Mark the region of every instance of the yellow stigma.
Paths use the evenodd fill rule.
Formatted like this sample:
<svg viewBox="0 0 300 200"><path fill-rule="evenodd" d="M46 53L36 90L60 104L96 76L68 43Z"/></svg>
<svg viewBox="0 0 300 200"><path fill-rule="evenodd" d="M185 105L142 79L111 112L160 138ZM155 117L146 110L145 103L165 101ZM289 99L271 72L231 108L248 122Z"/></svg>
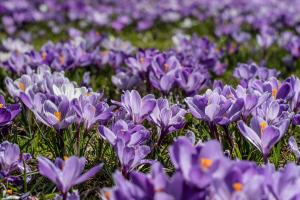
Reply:
<svg viewBox="0 0 300 200"><path fill-rule="evenodd" d="M42 52L42 60L45 61L47 57L47 53L46 52Z"/></svg>
<svg viewBox="0 0 300 200"><path fill-rule="evenodd" d="M166 63L162 66L164 66L164 71L166 72L170 71L169 70L170 65Z"/></svg>
<svg viewBox="0 0 300 200"><path fill-rule="evenodd" d="M24 84L20 82L18 84L19 89L23 91L24 92L26 88Z"/></svg>
<svg viewBox="0 0 300 200"><path fill-rule="evenodd" d="M104 195L107 200L110 200L111 194L110 192L106 191L105 190Z"/></svg>
<svg viewBox="0 0 300 200"><path fill-rule="evenodd" d="M63 158L65 161L68 160L68 156L64 155L66 156L63 156Z"/></svg>
<svg viewBox="0 0 300 200"><path fill-rule="evenodd" d="M141 57L139 60L141 64L144 64L145 61L144 57Z"/></svg>
<svg viewBox="0 0 300 200"><path fill-rule="evenodd" d="M260 129L261 133L263 133L267 126L267 123L264 121L263 121L258 125L260 125Z"/></svg>
<svg viewBox="0 0 300 200"><path fill-rule="evenodd" d="M60 64L63 65L65 64L65 58L62 54L59 58Z"/></svg>
<svg viewBox="0 0 300 200"><path fill-rule="evenodd" d="M7 189L6 192L7 195L12 195L13 193L12 189Z"/></svg>
<svg viewBox="0 0 300 200"><path fill-rule="evenodd" d="M199 161L199 163L202 169L207 170L212 166L213 162L211 159L205 158L201 158Z"/></svg>
<svg viewBox="0 0 300 200"><path fill-rule="evenodd" d="M237 192L239 192L243 189L243 185L241 183L237 182L232 185L233 189Z"/></svg>
<svg viewBox="0 0 300 200"><path fill-rule="evenodd" d="M4 106L1 102L0 104L0 108L3 108Z"/></svg>
<svg viewBox="0 0 300 200"><path fill-rule="evenodd" d="M61 112L57 111L53 113L55 114L54 115L58 121L61 121L62 120L62 116Z"/></svg>
<svg viewBox="0 0 300 200"><path fill-rule="evenodd" d="M272 95L275 99L278 91L275 87L273 90L272 88Z"/></svg>

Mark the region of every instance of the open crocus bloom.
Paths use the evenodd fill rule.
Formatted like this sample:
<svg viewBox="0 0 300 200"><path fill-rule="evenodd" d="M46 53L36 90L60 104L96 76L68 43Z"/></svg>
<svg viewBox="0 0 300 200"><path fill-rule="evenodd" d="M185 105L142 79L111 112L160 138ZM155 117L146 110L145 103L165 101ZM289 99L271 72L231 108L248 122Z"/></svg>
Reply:
<svg viewBox="0 0 300 200"><path fill-rule="evenodd" d="M256 117L253 117L250 123L250 127L246 125L243 121L239 121L238 123L238 127L242 135L247 139L263 153L264 157L266 157L269 155L270 151L274 145L278 142L281 137L281 135L279 129L273 126L269 126L266 121L261 120Z"/></svg>
<svg viewBox="0 0 300 200"><path fill-rule="evenodd" d="M39 173L42 175L50 179L57 187L63 194L67 193L73 186L81 183L84 182L94 175L99 172L99 171L102 167L102 165L98 165L94 167L87 172L83 174L82 175L86 161L83 157L79 158L75 156L71 156L71 157L64 160L57 158L53 164L51 161L44 157L39 157L38 159L39 165L38 163Z"/></svg>
<svg viewBox="0 0 300 200"><path fill-rule="evenodd" d="M39 106L34 109L33 111L37 119L43 123L48 126L53 127L58 131L67 127L71 124L76 120L76 115L69 102L66 98L54 98L53 101L49 99L45 99L39 98L40 102L39 103L37 99Z"/></svg>

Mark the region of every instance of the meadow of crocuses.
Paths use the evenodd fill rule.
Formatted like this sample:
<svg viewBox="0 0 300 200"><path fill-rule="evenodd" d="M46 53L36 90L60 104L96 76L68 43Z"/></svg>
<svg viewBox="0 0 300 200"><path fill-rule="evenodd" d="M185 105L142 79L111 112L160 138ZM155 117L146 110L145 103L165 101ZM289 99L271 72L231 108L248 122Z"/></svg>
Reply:
<svg viewBox="0 0 300 200"><path fill-rule="evenodd" d="M47 199L66 200L91 199L116 200L300 200L300 98L300 0L94 0L0 0L0 199L41 200Z"/></svg>

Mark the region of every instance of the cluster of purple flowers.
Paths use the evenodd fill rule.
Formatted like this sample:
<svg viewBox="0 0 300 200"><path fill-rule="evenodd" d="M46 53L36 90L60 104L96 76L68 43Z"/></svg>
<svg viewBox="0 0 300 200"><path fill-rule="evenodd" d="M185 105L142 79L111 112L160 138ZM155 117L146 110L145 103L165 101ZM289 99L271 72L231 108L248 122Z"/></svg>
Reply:
<svg viewBox="0 0 300 200"><path fill-rule="evenodd" d="M223 54L215 45L206 38L200 38L196 36L190 37L182 34L178 34L173 37L175 47L166 51L160 52L155 49L150 49L140 50L135 53L135 49L131 44L118 39L112 39L98 34L92 31L82 36L80 32L72 30L70 34L72 38L69 42L53 44L49 42L42 46L40 50L36 51L30 48L19 50L23 44L20 40L14 41L16 48L4 48L3 64L4 68L14 73L20 74L29 74L42 65L46 65L55 71L69 71L76 68L94 66L102 68L106 65L112 66L116 73L112 78L112 82L120 89L131 89L146 79L148 84L152 85L156 89L165 93L173 89L178 88L182 89L188 95L192 95L211 85L210 78L211 74L222 75L227 67L221 61ZM128 67L121 67L124 65ZM9 39L8 42L13 40Z"/></svg>
<svg viewBox="0 0 300 200"><path fill-rule="evenodd" d="M18 27L26 23L32 23L43 22L51 20L56 23L48 23L55 33L61 31L56 25L60 23L62 24L67 21L83 21L100 26L105 26L120 30L127 26L136 23L137 30L144 30L152 27L155 21L172 22L182 20L180 19L191 17L200 21L212 17L216 26L216 35L230 34L237 38L246 38L245 34L241 29L242 25L246 24L260 30L262 38L270 34L269 28L272 27L276 30L282 27L297 27L299 20L299 2L296 0L287 0L280 2L274 0L258 1L235 0L223 1L214 0L210 1L206 0L191 0L184 2L178 0L156 1L153 2L148 0L139 1L135 0L127 1L105 1L97 2L89 0L83 2L78 0L56 1L58 0L37 0L33 1L25 0L3 0L0 5L0 12L5 30L9 33L14 33Z"/></svg>
<svg viewBox="0 0 300 200"><path fill-rule="evenodd" d="M128 67L126 70L119 70L113 78L113 82L121 89L130 89L124 87L133 85L133 83L137 85L142 80L146 80L156 89L164 93L168 93L171 89L180 88L188 95L194 95L202 89L209 87L211 83L210 76L212 74L220 75L224 73L226 66L220 62L223 55L218 49L215 44L211 43L207 38L201 38L194 36L191 38L186 35L178 34L173 37L175 45L175 47L167 51L161 52L154 49L139 50L134 57L129 57L124 61Z"/></svg>
<svg viewBox="0 0 300 200"><path fill-rule="evenodd" d="M90 88L82 87L78 87L76 84L65 77L63 72L54 72L53 75L47 66L42 66L37 69L37 72L22 75L21 77L14 81L8 77L5 81L8 91L14 98L18 98L25 104L27 108L31 110L39 121L46 125L54 128L58 131L66 128L71 124L76 122L79 123L83 123L86 129L90 129L96 122L104 122L108 120L112 117L112 111L113 107L110 107L106 102L101 100L102 96L102 93L93 92Z"/></svg>
<svg viewBox="0 0 300 200"><path fill-rule="evenodd" d="M217 141L213 140L203 143L198 143L194 145L187 137L182 137L177 139L169 149L169 153L172 163L177 171L170 177L165 172L162 165L158 163L153 164L149 174L145 174L138 172L131 173L129 180L126 180L118 171L114 175L115 186L111 188L103 188L103 198L107 200L113 200L122 199L126 200L135 199L163 199L167 200L200 199L286 199L290 200L299 198L300 193L297 189L299 186L299 166L292 163L277 171L272 164L258 167L255 163L247 161L233 161L224 156L221 146Z"/></svg>
<svg viewBox="0 0 300 200"><path fill-rule="evenodd" d="M94 177L106 179L95 188L98 195L107 200L206 200L241 200L300 200L300 150L297 142L300 123L300 79L294 75L288 76L266 66L273 47L279 47L279 58L290 68L296 66L300 55L300 0L252 0L185 0L105 0L101 1L85 0L1 0L0 5L0 29L6 31L0 49L0 66L5 78L6 91L12 98L0 94L0 161L0 198L28 199L31 195L40 193L38 183L33 183L39 174L48 179L56 186L55 200L78 200L84 189L74 187ZM139 31L151 28L157 22L180 22L179 27L191 27L195 21L204 21L213 27L214 35L210 37L184 34L189 30L176 30L176 34L172 36L173 46L163 50L152 48L139 49L122 39L94 31L82 32L78 29L106 27L119 31L132 25ZM49 41L36 50L29 42L33 38L44 34L26 33L19 28L32 23L42 25L46 22L54 34L58 34L69 27L61 25L70 22L80 28L68 28L69 39L54 43ZM230 65L244 59L240 47L264 56L260 64L250 61L238 64L233 70ZM214 79L231 72L236 85ZM94 77L100 74L98 70L109 74L112 85ZM80 85L72 79L73 75L83 79ZM102 83L104 92L92 90ZM22 118L18 124L16 119L20 114ZM27 190L33 184L34 190ZM252 46L253 39L257 42ZM101 171L101 176L95 176ZM115 184L111 186L112 178ZM14 191L19 191L13 196Z"/></svg>
<svg viewBox="0 0 300 200"><path fill-rule="evenodd" d="M60 42L55 44L51 42L44 44L39 51L34 50L31 46L17 39L17 40L8 39L3 42L3 48L0 61L4 68L14 73L21 74L29 73L34 70L39 66L44 64L50 66L50 68L56 71L69 71L76 68L91 66L102 67L108 64L114 67L119 67L126 57L134 51L134 47L129 43L118 39L110 38L92 31L82 35L82 33L72 29L70 32L71 39L67 42Z"/></svg>

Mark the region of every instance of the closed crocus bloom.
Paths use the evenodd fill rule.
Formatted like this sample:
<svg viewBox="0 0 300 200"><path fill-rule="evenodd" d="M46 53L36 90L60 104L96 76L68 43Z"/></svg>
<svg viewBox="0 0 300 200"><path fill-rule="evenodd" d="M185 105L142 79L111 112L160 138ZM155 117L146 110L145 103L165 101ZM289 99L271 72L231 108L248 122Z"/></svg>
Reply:
<svg viewBox="0 0 300 200"><path fill-rule="evenodd" d="M191 69L193 68L186 67L179 70L178 71L176 75L176 80L180 87L185 91L188 96L193 95L199 92L199 90L203 88L205 85L207 78L207 76L199 71L195 70Z"/></svg>
<svg viewBox="0 0 300 200"><path fill-rule="evenodd" d="M152 94L147 95L142 98L141 97L139 93L135 90L131 90L133 91L126 91L121 97L121 102L113 102L123 108L127 113L134 123L141 123L147 118L154 108L156 104L156 100Z"/></svg>
<svg viewBox="0 0 300 200"><path fill-rule="evenodd" d="M63 194L67 194L68 191L74 186L81 183L86 181L93 176L99 172L103 165L98 165L94 167L82 175L86 162L85 158L81 157L81 158L75 156L71 156L71 157L64 160L57 158L53 164L48 158L42 157L38 157L38 165L39 173L47 178L52 181Z"/></svg>
<svg viewBox="0 0 300 200"><path fill-rule="evenodd" d="M75 111L78 117L79 121L84 123L85 128L89 129L97 122L104 122L110 119L113 115L112 110L115 107L109 107L107 103L100 101L100 99L102 95L97 93L87 93L87 95L83 95L78 98L80 99L74 99L71 103L71 104Z"/></svg>
<svg viewBox="0 0 300 200"><path fill-rule="evenodd" d="M184 126L185 122L185 117L186 111L183 109L178 105L169 105L169 103L167 99L159 98L157 101L156 105L149 117L149 118L159 129L159 141L169 133L180 129Z"/></svg>
<svg viewBox="0 0 300 200"><path fill-rule="evenodd" d="M189 110L195 118L203 120L208 122L212 122L221 125L227 125L231 122L237 120L239 116L244 105L244 100L239 98L235 100L229 96L225 96L220 93L220 88L215 88L213 91L208 89L204 95L196 95L193 97L187 97L185 100L189 106Z"/></svg>
<svg viewBox="0 0 300 200"><path fill-rule="evenodd" d="M241 85L238 85L235 91L237 98L243 99L244 101L244 106L242 111L241 114L245 119L259 106L265 102L271 95L268 93L261 94L250 89L242 87Z"/></svg>
<svg viewBox="0 0 300 200"><path fill-rule="evenodd" d="M150 163L150 161L145 159L145 158L151 151L149 146L145 145L146 142L149 138L149 131L141 125L136 125L132 123L127 124L124 120L120 120L113 124L111 129L104 126L100 126L99 129L100 135L110 143L114 148L118 156L122 170L122 173L126 176L135 168L141 164Z"/></svg>
<svg viewBox="0 0 300 200"><path fill-rule="evenodd" d="M21 111L21 108L19 104L13 104L7 105L3 96L1 94L0 96L0 126L3 126L11 124L11 123Z"/></svg>

